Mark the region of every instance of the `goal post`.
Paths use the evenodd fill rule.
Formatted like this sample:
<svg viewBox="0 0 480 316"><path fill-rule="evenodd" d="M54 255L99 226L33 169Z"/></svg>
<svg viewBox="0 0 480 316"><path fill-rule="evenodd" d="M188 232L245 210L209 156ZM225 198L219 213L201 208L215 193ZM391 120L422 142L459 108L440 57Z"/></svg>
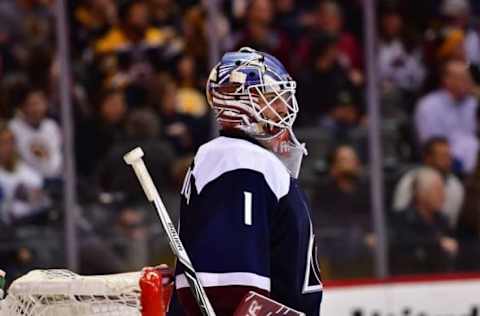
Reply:
<svg viewBox="0 0 480 316"><path fill-rule="evenodd" d="M0 302L0 316L35 316L39 315L58 316L85 316L89 315L102 316L165 316L173 286L172 278L168 276L158 268L145 268L143 271L99 276L82 276L67 270L34 270L14 281L9 288L6 298Z"/></svg>

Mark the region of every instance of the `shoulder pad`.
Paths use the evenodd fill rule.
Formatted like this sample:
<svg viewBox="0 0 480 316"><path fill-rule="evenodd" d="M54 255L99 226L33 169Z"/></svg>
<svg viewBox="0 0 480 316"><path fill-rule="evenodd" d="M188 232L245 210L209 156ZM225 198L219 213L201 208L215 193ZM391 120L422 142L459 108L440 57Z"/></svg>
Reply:
<svg viewBox="0 0 480 316"><path fill-rule="evenodd" d="M207 143L200 147L194 161L194 166L192 173L195 178L196 189L199 194L208 183L216 179L227 172L239 169L247 169L259 172L263 175L270 188L275 195L279 199L288 193L290 185L290 176L287 169L283 164L274 154L267 150L246 140L225 137L221 136Z"/></svg>

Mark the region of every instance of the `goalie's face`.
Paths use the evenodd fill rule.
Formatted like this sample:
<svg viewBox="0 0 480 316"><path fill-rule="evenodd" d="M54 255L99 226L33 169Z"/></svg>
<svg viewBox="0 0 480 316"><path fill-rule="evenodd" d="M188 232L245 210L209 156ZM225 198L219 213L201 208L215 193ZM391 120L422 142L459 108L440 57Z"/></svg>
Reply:
<svg viewBox="0 0 480 316"><path fill-rule="evenodd" d="M259 111L259 115L267 122L262 126L267 134L276 134L282 129L275 125L274 124L279 124L288 117L288 107L283 100L279 99L273 94L264 95L264 98L258 96L259 101L258 103ZM270 122L275 123L272 124Z"/></svg>
<svg viewBox="0 0 480 316"><path fill-rule="evenodd" d="M253 110L258 121L264 123L264 127L270 135L273 131L276 135L278 131L291 128L298 112L298 107L295 96L295 81L282 81L282 82L262 84L263 85L254 85L249 87L248 91Z"/></svg>
<svg viewBox="0 0 480 316"><path fill-rule="evenodd" d="M280 122L288 116L288 107L285 101L280 98L276 95L272 93L267 93L269 94L264 94L264 98L261 98L260 101L261 112L265 117L266 119L277 123Z"/></svg>

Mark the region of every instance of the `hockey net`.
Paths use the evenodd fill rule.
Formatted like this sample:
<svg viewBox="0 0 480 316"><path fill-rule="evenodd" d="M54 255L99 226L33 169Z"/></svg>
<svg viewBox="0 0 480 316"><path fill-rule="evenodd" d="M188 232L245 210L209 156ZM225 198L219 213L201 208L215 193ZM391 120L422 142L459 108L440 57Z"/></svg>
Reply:
<svg viewBox="0 0 480 316"><path fill-rule="evenodd" d="M8 290L8 294L4 300L0 302L0 316L85 316L89 315L102 316L160 316L165 315L173 286L171 280L163 275L159 268L146 268L141 272L137 272L100 276L81 276L67 270L35 270L14 281Z"/></svg>

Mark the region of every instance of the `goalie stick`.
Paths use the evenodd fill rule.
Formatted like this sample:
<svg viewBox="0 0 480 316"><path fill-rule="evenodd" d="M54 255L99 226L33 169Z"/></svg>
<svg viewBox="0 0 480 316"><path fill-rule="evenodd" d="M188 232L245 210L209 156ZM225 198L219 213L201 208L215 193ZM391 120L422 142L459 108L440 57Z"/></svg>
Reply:
<svg viewBox="0 0 480 316"><path fill-rule="evenodd" d="M215 313L188 256L184 248L179 236L173 223L154 184L142 158L144 155L143 151L139 146L123 156L126 164L131 165L145 193L148 200L154 204L163 227L167 235L170 246L172 250L178 259L185 267L185 275L195 299L201 311L204 316L215 316Z"/></svg>

